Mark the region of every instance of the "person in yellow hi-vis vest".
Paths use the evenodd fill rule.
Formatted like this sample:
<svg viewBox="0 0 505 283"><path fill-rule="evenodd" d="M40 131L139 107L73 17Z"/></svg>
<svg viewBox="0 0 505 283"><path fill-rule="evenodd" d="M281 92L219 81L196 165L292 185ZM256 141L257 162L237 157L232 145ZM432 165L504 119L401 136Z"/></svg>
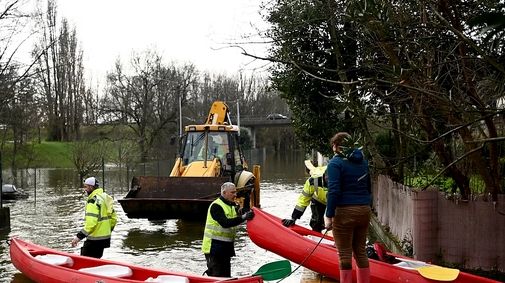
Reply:
<svg viewBox="0 0 505 283"><path fill-rule="evenodd" d="M86 201L85 212L84 226L73 239L71 243L72 247L75 247L82 239L87 238L82 247L81 248L81 255L97 258L102 258L104 249L110 247L111 233L115 227L117 222L117 216L113 206L113 198L104 192L103 188L99 188L99 182L93 177L89 177L84 182L84 189L88 196Z"/></svg>
<svg viewBox="0 0 505 283"><path fill-rule="evenodd" d="M236 232L236 226L247 220L251 220L254 216L254 212L250 210L240 215L238 206L235 202L237 192L235 184L230 182L225 182L221 187L221 193L220 197L211 203L208 210L203 239L202 250L205 256L208 269L204 272L209 276L226 277L231 277L231 257L235 256L234 243Z"/></svg>
<svg viewBox="0 0 505 283"><path fill-rule="evenodd" d="M305 183L296 205L292 213L291 218L287 218L282 220L283 225L287 227L294 225L296 220L302 216L307 206L310 204L312 214L311 216L310 225L313 231L321 232L324 227L324 215L326 207L327 179L325 172L326 170L326 166L315 167L310 160L306 160L305 164L310 176Z"/></svg>

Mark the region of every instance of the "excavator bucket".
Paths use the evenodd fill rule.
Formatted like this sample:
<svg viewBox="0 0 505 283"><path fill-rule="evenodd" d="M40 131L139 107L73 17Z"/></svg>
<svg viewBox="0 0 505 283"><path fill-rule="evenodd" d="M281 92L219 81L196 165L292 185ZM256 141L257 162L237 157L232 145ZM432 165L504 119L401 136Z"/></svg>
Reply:
<svg viewBox="0 0 505 283"><path fill-rule="evenodd" d="M131 189L125 198L118 200L129 218L146 218L151 220L162 219L182 219L195 220L200 219L206 215L208 207L212 201L219 197L220 193L220 188L223 183L230 179L226 177L217 177L213 178L203 177L167 177L145 176L133 177ZM145 200L149 200L148 204Z"/></svg>

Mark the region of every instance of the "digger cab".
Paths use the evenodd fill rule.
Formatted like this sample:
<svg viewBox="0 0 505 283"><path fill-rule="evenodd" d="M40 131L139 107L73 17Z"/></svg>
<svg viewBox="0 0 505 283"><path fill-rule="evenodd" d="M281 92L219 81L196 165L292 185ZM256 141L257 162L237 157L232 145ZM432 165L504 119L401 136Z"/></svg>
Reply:
<svg viewBox="0 0 505 283"><path fill-rule="evenodd" d="M225 176L231 176L235 172L241 171L247 168L240 149L238 136L236 132L223 131L219 132L206 131L202 132L196 131L189 131L183 138L181 152L180 151L181 161L180 165L181 169L181 176L202 176L201 170L191 170L194 166L190 165L196 162L200 165L201 169L207 169L214 161L220 167L218 175Z"/></svg>
<svg viewBox="0 0 505 283"><path fill-rule="evenodd" d="M181 148L177 159L171 172L170 176L175 177L229 177L229 181L237 183L235 179L238 173L243 172L248 169L239 144L239 130L238 126L232 125L229 115L228 106L223 102L218 101L213 103L205 124L189 125L184 128L184 135L181 141Z"/></svg>

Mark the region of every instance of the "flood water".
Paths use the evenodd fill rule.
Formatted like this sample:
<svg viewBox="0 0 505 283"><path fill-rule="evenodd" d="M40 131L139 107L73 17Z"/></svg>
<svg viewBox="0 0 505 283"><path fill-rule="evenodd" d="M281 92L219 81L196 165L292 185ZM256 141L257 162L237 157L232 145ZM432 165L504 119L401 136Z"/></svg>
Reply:
<svg viewBox="0 0 505 283"><path fill-rule="evenodd" d="M10 261L8 239L14 236L51 248L72 253L79 253L79 247L71 248L70 243L75 234L81 229L85 199L74 171L70 169L30 169L22 172L23 190L29 193L29 199L7 202L3 201L3 207L10 207L11 221L11 230L0 234L0 282L32 282L15 268ZM105 250L103 258L143 266L196 274L200 275L206 270L205 259L200 250L203 232L203 223L172 220L153 222L146 219L129 219L117 202L114 207L118 213L118 224L112 235L111 247ZM306 178L302 153L276 154L269 154L262 151L248 153L249 166L256 164L261 165L261 205L264 210L280 217L289 217ZM253 274L261 265L282 258L270 252L257 247L247 236L245 225L241 225L235 245L237 256L232 259L232 276L241 276ZM105 171L105 190L117 199L123 198L127 191L127 181L131 176L115 167L108 167ZM300 282L301 268L281 282ZM297 223L308 227L310 208ZM9 183L8 173L4 172L4 183ZM100 172L96 178L103 180ZM168 164L162 167L170 168L172 164ZM298 265L292 263L294 270Z"/></svg>

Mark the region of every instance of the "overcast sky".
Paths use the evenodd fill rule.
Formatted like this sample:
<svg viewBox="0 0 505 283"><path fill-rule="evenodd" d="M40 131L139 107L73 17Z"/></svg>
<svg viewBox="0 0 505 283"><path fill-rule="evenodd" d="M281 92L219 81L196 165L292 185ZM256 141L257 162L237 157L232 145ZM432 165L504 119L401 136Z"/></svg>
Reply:
<svg viewBox="0 0 505 283"><path fill-rule="evenodd" d="M236 48L223 48L233 42L258 40L257 36L251 40L241 40L245 36L256 33L255 28L265 29L266 25L259 15L259 7L261 0L107 0L58 0L58 10L59 16L67 18L70 24L75 26L85 55L85 66L95 79L103 80L106 71L111 70L115 61L119 56L124 63L131 57L132 51L142 51L148 49L158 50L167 62L185 63L190 62L195 64L199 70L233 75L243 68L249 69L266 64L257 62L247 65L252 59L240 54L240 50ZM262 43L252 45L243 45L249 52L264 56L266 46Z"/></svg>

